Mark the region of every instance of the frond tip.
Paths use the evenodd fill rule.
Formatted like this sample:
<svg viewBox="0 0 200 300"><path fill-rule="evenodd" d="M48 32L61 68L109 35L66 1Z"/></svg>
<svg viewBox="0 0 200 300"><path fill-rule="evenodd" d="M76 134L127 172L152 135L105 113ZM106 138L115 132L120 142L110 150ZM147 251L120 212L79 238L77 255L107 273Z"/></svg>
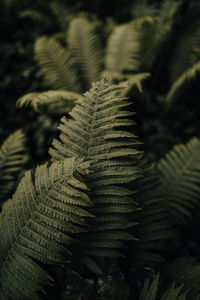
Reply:
<svg viewBox="0 0 200 300"><path fill-rule="evenodd" d="M2 241L0 245L0 289L4 296L13 299L23 300L28 299L40 299L37 292L44 292L42 285L51 283L50 276L35 262L37 261L45 264L52 263L50 264L66 263L70 256L70 246L74 241L74 236L85 230L86 218L92 217L84 208L92 205L86 193L87 187L82 180L80 176L88 173L87 168L89 164L78 158L71 158L61 162L57 162L48 167L47 164L37 167L35 173L31 171L27 171L12 199L5 203L0 218L0 233Z"/></svg>

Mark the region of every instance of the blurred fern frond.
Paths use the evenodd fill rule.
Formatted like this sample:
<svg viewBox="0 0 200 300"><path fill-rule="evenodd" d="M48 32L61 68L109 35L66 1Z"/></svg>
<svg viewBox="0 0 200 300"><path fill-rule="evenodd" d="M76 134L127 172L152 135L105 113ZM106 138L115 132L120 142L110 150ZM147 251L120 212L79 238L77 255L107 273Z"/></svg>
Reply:
<svg viewBox="0 0 200 300"><path fill-rule="evenodd" d="M49 91L38 93L40 92L37 92L29 93L21 97L17 102L17 106L21 108L24 107L31 107L37 112L41 111L41 110L44 106L49 113L59 114L63 115L69 113L75 104L75 101L82 97L84 97L79 94L71 91L60 90L56 91L50 90Z"/></svg>
<svg viewBox="0 0 200 300"><path fill-rule="evenodd" d="M134 113L126 110L128 104L125 99L117 95L119 87L112 85L107 80L103 80L94 84L92 89L85 94L85 98L77 101L75 107L70 114L73 119L67 120L63 117L59 128L61 132L59 140L54 140L49 152L52 157L53 161L75 156L85 157L93 161L90 168L92 173L87 175L86 182L90 190L89 195L95 207L91 210L92 214L96 216L93 222L90 223L90 232L84 237L83 244L81 251L86 255L115 257L120 255L117 249L123 246L122 240L134 239L133 237L124 230L134 225L134 221L131 220L131 215L137 208L137 204L134 200L134 181L141 176L137 166L138 155L142 152L136 149L138 143L136 137L132 132L127 129L135 123L129 117ZM84 262L91 264L89 258L84 258ZM127 183L132 183L133 189L128 188Z"/></svg>
<svg viewBox="0 0 200 300"><path fill-rule="evenodd" d="M102 67L102 51L99 38L95 32L93 23L90 23L86 18L80 17L78 18L74 18L71 22L67 34L67 44L69 48L71 55L74 60L77 69L80 73L84 88L84 90L91 88L91 84L99 79L100 74Z"/></svg>
<svg viewBox="0 0 200 300"><path fill-rule="evenodd" d="M109 38L107 45L105 59L105 69L110 72L121 73L125 71L137 71L139 68L139 54L140 50L139 37L138 33L131 24L125 24L121 25L115 26L113 31Z"/></svg>
<svg viewBox="0 0 200 300"><path fill-rule="evenodd" d="M78 76L74 68L74 64L73 60L68 51L64 48L56 41L52 39L46 37L42 37L37 39L34 46L35 53L35 57L44 75L46 84L51 87L55 89L60 89L72 91L79 92L81 88Z"/></svg>
<svg viewBox="0 0 200 300"><path fill-rule="evenodd" d="M166 97L166 102L167 106L171 105L172 101L180 94L181 87L182 88L186 87L188 83L189 83L196 78L197 75L200 71L200 61L199 61L196 63L191 67L182 73L173 83L170 88Z"/></svg>
<svg viewBox="0 0 200 300"><path fill-rule="evenodd" d="M161 189L165 197L164 205L166 205L166 209L168 217L174 223L181 224L185 224L191 219L193 214L195 210L199 205L199 198L200 188L199 184L200 176L200 140L197 138L193 138L185 145L181 144L176 146L167 154L165 158L160 161L158 165L158 170L160 173L162 182Z"/></svg>
<svg viewBox="0 0 200 300"><path fill-rule="evenodd" d="M17 189L12 199L8 200L4 205L0 218L0 233L2 241L0 245L0 284L1 292L5 298L22 300L29 299L42 299L38 296L38 292L45 292L43 285L47 285L52 283L52 279L40 265L39 263L46 264L57 264L66 263L71 257L70 246L75 240L74 236L81 232L86 230L86 218L92 216L84 209L92 204L86 194L87 188L80 176L88 173L89 163L77 158L73 158L54 163L49 167L45 164L38 167L35 172L31 171L26 172Z"/></svg>
<svg viewBox="0 0 200 300"><path fill-rule="evenodd" d="M162 274L167 283L168 282L174 281L178 284L184 284L184 290L190 290L190 299L194 299L195 297L199 295L200 291L200 262L197 258L193 257L189 257L183 256L169 262L163 267L163 269Z"/></svg>
<svg viewBox="0 0 200 300"><path fill-rule="evenodd" d="M167 95L167 103L169 104L179 95L181 91L181 87L187 86L187 83L189 83L196 78L197 74L200 70L200 31L198 27L192 28L182 35L179 42L175 49L173 57L170 68L170 78L171 86L169 91Z"/></svg>
<svg viewBox="0 0 200 300"><path fill-rule="evenodd" d="M19 129L9 136L4 142L1 146L0 151L0 209L2 204L2 203L8 199L14 191L23 172L28 159L28 156L25 144L26 140L24 133Z"/></svg>
<svg viewBox="0 0 200 300"><path fill-rule="evenodd" d="M162 205L164 196L159 189L160 183L160 179L156 171L154 166L149 167L145 161L141 167L144 171L144 175L142 179L141 178L138 187L137 201L142 209L138 214L139 219L138 220L139 224L136 229L138 241L134 242L133 253L133 263L141 267L157 268L165 261L164 256L167 240L175 235L166 216L166 213Z"/></svg>

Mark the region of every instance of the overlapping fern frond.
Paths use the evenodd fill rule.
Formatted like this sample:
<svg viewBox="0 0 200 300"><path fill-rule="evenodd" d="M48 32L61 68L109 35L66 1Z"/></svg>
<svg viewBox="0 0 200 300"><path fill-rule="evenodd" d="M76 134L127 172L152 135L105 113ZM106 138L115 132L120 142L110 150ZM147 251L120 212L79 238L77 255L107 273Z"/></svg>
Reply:
<svg viewBox="0 0 200 300"><path fill-rule="evenodd" d="M172 285L173 286L161 294L159 298L158 297L158 291L159 275L157 275L154 280L150 284L149 280L147 280L140 294L139 299L140 300L157 300L155 299L164 300L186 300L187 294L186 292L182 292L183 286L183 285L177 286L179 287L174 287L174 284Z"/></svg>
<svg viewBox="0 0 200 300"><path fill-rule="evenodd" d="M75 107L70 114L73 119L67 120L63 117L59 128L61 132L60 136L60 140L54 140L50 151L53 161L75 156L85 157L93 161L90 168L92 172L86 176L86 182L90 190L89 195L95 207L91 211L96 217L90 224L90 232L84 238L83 245L81 251L87 255L98 256L117 256L121 255L115 250L123 246L122 240L134 239L125 230L133 225L130 215L137 209L137 204L134 200L134 181L140 176L140 172L137 167L138 154L142 152L137 149L137 139L133 132L129 128L134 125L134 121L128 118L134 113L126 109L128 104L125 99L117 95L119 87L112 85L107 80L103 80L94 84L90 92L85 93L85 98L77 101ZM132 183L132 189L127 187L127 183Z"/></svg>
<svg viewBox="0 0 200 300"><path fill-rule="evenodd" d="M29 93L21 97L17 102L17 106L21 108L22 107L31 107L37 112L41 111L43 107L44 108L50 113L59 114L63 115L68 113L72 109L75 104L75 101L82 97L80 94L74 92L68 91L63 90L63 91L60 90L56 91L48 90L50 91L42 92L37 92Z"/></svg>
<svg viewBox="0 0 200 300"><path fill-rule="evenodd" d="M42 37L37 39L34 47L35 51L35 57L44 75L46 84L51 87L55 89L60 89L78 92L80 91L80 84L78 76L74 68L74 64L73 60L68 51L59 44L59 43L52 39L46 37Z"/></svg>
<svg viewBox="0 0 200 300"><path fill-rule="evenodd" d="M140 181L138 185L138 190L137 201L142 209L138 214L139 220L138 219L139 225L136 229L138 240L134 243L133 252L133 263L143 267L157 268L164 260L164 255L168 238L175 236L170 226L169 221L166 217L166 213L163 207L164 196L159 189L160 183L160 179L156 173L153 166L149 167L145 161L144 162L142 167L144 170L144 176Z"/></svg>
<svg viewBox="0 0 200 300"><path fill-rule="evenodd" d="M164 204L166 207L166 211L168 216L173 223L181 224L185 224L191 219L194 212L197 207L199 207L199 198L200 188L199 184L200 176L200 141L198 138L194 138L185 145L179 145L175 146L165 158L160 161L158 165L158 169L161 175L162 184L161 189L165 198Z"/></svg>
<svg viewBox="0 0 200 300"><path fill-rule="evenodd" d="M54 163L49 167L45 164L38 167L35 172L31 171L26 172L15 193L12 198L5 203L0 218L0 234L1 238L0 249L0 289L5 299L17 299L21 300L30 299L40 299L37 292L44 292L42 285L50 284L52 280L48 274L42 269L38 263L49 264L66 263L70 258L70 246L75 240L74 236L85 230L86 219L91 215L84 209L92 204L86 194L87 187L80 177L88 172L89 163L77 158L73 158Z"/></svg>
<svg viewBox="0 0 200 300"><path fill-rule="evenodd" d="M21 130L17 130L7 138L1 146L0 151L0 209L2 204L2 203L8 199L14 191L26 164L28 159L28 156L25 145L26 139L24 134Z"/></svg>
<svg viewBox="0 0 200 300"><path fill-rule="evenodd" d="M93 23L90 23L86 18L81 17L75 18L71 21L67 34L67 44L77 67L77 69L80 73L84 87L84 91L91 87L91 84L99 79L100 74L102 66L102 52L100 44L100 40L97 35L94 31L94 27Z"/></svg>
<svg viewBox="0 0 200 300"><path fill-rule="evenodd" d="M139 36L138 32L131 23L115 26L113 31L109 38L106 50L105 63L105 69L112 73L121 73L125 71L137 71L139 68L139 53L140 51Z"/></svg>

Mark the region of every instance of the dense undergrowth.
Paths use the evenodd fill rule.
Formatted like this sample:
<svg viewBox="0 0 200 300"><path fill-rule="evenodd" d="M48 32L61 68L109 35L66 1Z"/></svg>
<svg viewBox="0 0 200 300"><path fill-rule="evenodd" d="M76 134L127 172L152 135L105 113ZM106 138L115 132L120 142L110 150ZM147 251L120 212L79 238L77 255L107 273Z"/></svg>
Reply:
<svg viewBox="0 0 200 300"><path fill-rule="evenodd" d="M48 4L37 1L28 5L19 1L4 1L1 16L2 26L8 30L2 33L1 51L2 55L0 94L1 111L0 146L0 299L98 299L177 300L200 299L199 223L200 209L200 138L199 134L200 116L199 94L200 46L199 15L200 7L196 1L179 1L167 0L160 2L152 1L116 2L112 14L103 1L79 1L74 6L72 2L56 1Z"/></svg>

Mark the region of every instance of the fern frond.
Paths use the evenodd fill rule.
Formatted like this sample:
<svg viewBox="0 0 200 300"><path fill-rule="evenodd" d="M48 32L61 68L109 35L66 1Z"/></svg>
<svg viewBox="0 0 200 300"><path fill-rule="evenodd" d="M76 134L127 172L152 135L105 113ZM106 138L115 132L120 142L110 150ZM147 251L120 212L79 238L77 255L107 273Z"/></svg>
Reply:
<svg viewBox="0 0 200 300"><path fill-rule="evenodd" d="M49 90L49 91L38 93L40 92L37 92L29 93L21 97L17 102L17 106L21 108L22 107L32 107L36 112L40 112L44 106L49 113L59 114L64 115L62 114L67 114L73 107L75 103L75 101L82 97L80 94L74 92L68 91L53 91Z"/></svg>
<svg viewBox="0 0 200 300"><path fill-rule="evenodd" d="M158 299L158 291L159 273L152 282L151 285L148 279L146 282L140 294L139 299L140 300L154 300ZM159 298L161 300L186 300L187 294L184 292L182 292L183 286L184 285L180 285L180 286L175 288L173 283L172 287L165 291Z"/></svg>
<svg viewBox="0 0 200 300"><path fill-rule="evenodd" d="M181 35L173 54L170 69L170 81L172 85L184 72L188 70L199 61L200 57L200 34L199 25L198 27L192 28Z"/></svg>
<svg viewBox="0 0 200 300"><path fill-rule="evenodd" d="M71 22L68 31L67 42L69 49L77 67L77 69L80 73L84 85L84 89L86 90L91 87L92 82L96 81L99 79L102 66L102 52L100 44L100 41L98 37L95 33L93 24L89 22L86 18L80 17L78 18L74 18Z"/></svg>
<svg viewBox="0 0 200 300"><path fill-rule="evenodd" d="M114 250L122 245L118 241L132 239L132 237L122 229L131 227L130 215L135 211L137 204L132 197L134 193L134 181L140 176L140 172L136 166L139 154L142 152L136 149L137 142L136 137L128 128L135 123L129 118L133 113L129 111L125 110L128 104L125 99L116 95L120 88L110 84L107 80L103 80L94 84L90 92L85 93L85 99L78 100L75 107L70 114L73 119L67 120L63 117L59 128L61 132L60 136L60 140L54 140L51 148L49 152L53 160L58 160L74 156L81 156L93 160L90 169L93 172L86 177L86 182L90 190L89 195L95 207L90 211L97 217L90 224L90 233L84 239L82 250L86 255L101 256L119 256L119 253ZM133 190L128 188L127 183L132 183Z"/></svg>
<svg viewBox="0 0 200 300"><path fill-rule="evenodd" d="M109 38L106 50L105 63L105 69L110 72L119 73L126 71L137 71L139 68L139 54L140 50L139 37L138 31L136 31L132 24L126 24L120 25L115 27L112 33Z"/></svg>
<svg viewBox="0 0 200 300"><path fill-rule="evenodd" d="M174 99L177 98L177 95L180 94L180 91L182 87L189 83L196 78L197 75L200 71L200 61L199 61L196 63L191 67L182 73L175 81L170 88L168 93L166 97L166 104L169 106Z"/></svg>
<svg viewBox="0 0 200 300"><path fill-rule="evenodd" d="M21 176L28 159L28 157L25 145L26 139L24 133L19 129L9 136L4 142L1 146L0 151L0 209L2 204L2 203L8 199L14 191Z"/></svg>
<svg viewBox="0 0 200 300"><path fill-rule="evenodd" d="M192 295L190 299L194 299L194 298L200 291L200 263L198 259L193 257L187 257L183 256L185 257L180 257L172 261L168 262L164 268L162 273L164 278L167 282L175 281L178 284L184 284L184 290L187 290L186 289L191 292L193 296Z"/></svg>
<svg viewBox="0 0 200 300"><path fill-rule="evenodd" d="M36 40L34 47L35 57L44 75L46 84L54 89L60 89L72 91L76 92L80 92L81 87L80 86L78 75L75 71L73 61L68 51L62 47L59 43L54 40L50 38L45 37L41 37Z"/></svg>
<svg viewBox="0 0 200 300"><path fill-rule="evenodd" d="M155 48L159 46L156 42L156 38L158 27L161 25L159 24L160 20L158 17L152 16L146 16L141 18L133 20L132 25L136 32L137 32L139 39L138 41L140 45L140 53L139 57L140 65L140 69L144 72L150 72L151 68L156 56L156 53Z"/></svg>
<svg viewBox="0 0 200 300"><path fill-rule="evenodd" d="M170 219L173 223L184 224L191 219L194 211L199 205L199 198L200 188L199 184L200 172L200 139L194 138L185 145L178 145L173 148L166 157L159 162L158 167L158 171L160 172L162 181L161 190L165 198L164 204L166 207L167 214Z"/></svg>
<svg viewBox="0 0 200 300"><path fill-rule="evenodd" d="M40 299L37 292L44 292L42 285L51 283L51 277L41 268L37 262L45 264L54 264L67 262L70 256L70 245L75 241L74 236L85 230L85 219L92 215L84 209L92 204L85 192L87 188L83 182L78 179L82 174L88 174L87 168L90 165L77 158L74 158L54 163L48 168L47 164L42 165L37 168L35 172L27 171L24 176L12 198L5 203L0 218L0 233L1 237L0 252L0 285L1 291L6 298L23 300L28 299Z"/></svg>
<svg viewBox="0 0 200 300"><path fill-rule="evenodd" d="M144 170L144 176L140 181L138 185L138 193L136 196L137 201L142 209L138 214L138 222L139 224L136 229L136 235L139 240L134 243L133 258L134 263L141 267L157 268L161 263L165 261L164 256L166 245L168 239L174 236L174 234L166 217L166 213L163 207L163 195L160 191L158 187L160 186L160 179L156 173L153 166L149 167L144 160L142 167Z"/></svg>

